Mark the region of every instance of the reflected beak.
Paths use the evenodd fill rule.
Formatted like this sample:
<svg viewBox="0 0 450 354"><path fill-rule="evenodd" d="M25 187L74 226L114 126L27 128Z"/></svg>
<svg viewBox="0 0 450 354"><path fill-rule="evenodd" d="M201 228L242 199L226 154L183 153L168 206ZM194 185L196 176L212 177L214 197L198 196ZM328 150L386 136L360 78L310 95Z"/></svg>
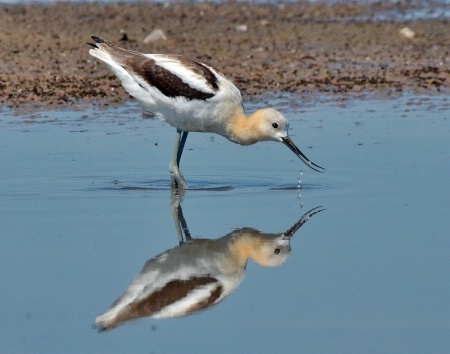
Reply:
<svg viewBox="0 0 450 354"><path fill-rule="evenodd" d="M290 136L284 136L286 137L282 137L282 142L300 158L307 166L316 171L319 172L323 173L324 168L314 163L305 156L289 137Z"/></svg>

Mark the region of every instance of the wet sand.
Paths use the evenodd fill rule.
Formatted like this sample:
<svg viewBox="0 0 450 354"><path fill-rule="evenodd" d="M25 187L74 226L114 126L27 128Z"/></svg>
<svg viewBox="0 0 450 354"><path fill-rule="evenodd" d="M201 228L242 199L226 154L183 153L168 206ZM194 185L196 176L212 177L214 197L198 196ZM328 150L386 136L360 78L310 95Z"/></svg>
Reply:
<svg viewBox="0 0 450 354"><path fill-rule="evenodd" d="M2 105L15 108L54 108L67 105L78 106L88 103L101 106L121 103L129 98L114 75L103 65L88 55L90 36L97 35L121 46L147 53L176 53L196 58L216 66L238 86L247 100L267 92L295 93L307 97L317 94L356 95L371 93L393 94L408 91L432 94L450 89L450 36L448 30L450 21L441 19L399 22L354 21L347 18L364 18L391 6L377 4L368 6L304 4L269 6L228 3L224 4L78 4L54 3L47 5L0 5L0 50L2 57L0 64L0 101ZM167 38L144 44L144 38L155 29L161 29ZM413 38L407 38L398 32L406 26L416 33Z"/></svg>

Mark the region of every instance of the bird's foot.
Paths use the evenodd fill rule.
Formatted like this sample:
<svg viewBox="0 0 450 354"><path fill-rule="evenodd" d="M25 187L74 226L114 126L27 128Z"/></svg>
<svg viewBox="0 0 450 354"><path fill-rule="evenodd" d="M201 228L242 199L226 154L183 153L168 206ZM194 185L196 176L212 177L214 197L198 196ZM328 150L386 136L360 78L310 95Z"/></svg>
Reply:
<svg viewBox="0 0 450 354"><path fill-rule="evenodd" d="M187 183L186 183L182 173L181 172L178 168L174 167L171 166L170 170L171 178L171 186L175 188L188 189Z"/></svg>

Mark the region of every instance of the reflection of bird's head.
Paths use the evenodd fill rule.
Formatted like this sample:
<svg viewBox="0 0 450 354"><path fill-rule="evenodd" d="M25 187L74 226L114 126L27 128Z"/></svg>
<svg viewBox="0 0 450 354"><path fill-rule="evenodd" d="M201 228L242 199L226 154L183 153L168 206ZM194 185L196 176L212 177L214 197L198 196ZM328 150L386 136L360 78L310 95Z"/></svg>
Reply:
<svg viewBox="0 0 450 354"><path fill-rule="evenodd" d="M244 228L239 230L239 234L234 245L237 258L242 262L246 262L249 257L261 265L266 266L277 266L283 263L288 257L291 251L290 242L290 238L286 237L276 236L272 234L263 234L256 230L249 228Z"/></svg>
<svg viewBox="0 0 450 354"><path fill-rule="evenodd" d="M287 238L276 237L278 238L268 238L263 240L258 248L255 249L253 254L250 257L260 264L264 266L277 266L282 264L288 257L291 251L290 240Z"/></svg>

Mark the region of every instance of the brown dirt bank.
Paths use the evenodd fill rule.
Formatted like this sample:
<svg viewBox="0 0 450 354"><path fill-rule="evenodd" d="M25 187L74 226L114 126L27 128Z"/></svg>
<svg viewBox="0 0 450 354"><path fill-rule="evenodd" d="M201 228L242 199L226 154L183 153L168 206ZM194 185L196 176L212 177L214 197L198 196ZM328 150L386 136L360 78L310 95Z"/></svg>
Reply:
<svg viewBox="0 0 450 354"><path fill-rule="evenodd" d="M29 103L41 107L50 107L77 104L87 99L96 104L109 104L128 99L118 80L104 66L88 55L90 35L97 35L119 45L147 53L158 52L180 53L214 64L242 90L245 98L268 91L348 93L389 89L386 91L418 90L430 93L450 88L450 37L448 20L425 20L406 23L387 23L344 21L345 17L363 15L371 12L377 6L296 4L273 7L269 6L228 3L218 4L80 4L56 3L48 5L0 5L0 101L3 106L16 107ZM167 39L145 44L143 40L155 27L165 31ZM409 40L398 31L406 25L417 34ZM121 40L120 29L126 32L128 40Z"/></svg>

